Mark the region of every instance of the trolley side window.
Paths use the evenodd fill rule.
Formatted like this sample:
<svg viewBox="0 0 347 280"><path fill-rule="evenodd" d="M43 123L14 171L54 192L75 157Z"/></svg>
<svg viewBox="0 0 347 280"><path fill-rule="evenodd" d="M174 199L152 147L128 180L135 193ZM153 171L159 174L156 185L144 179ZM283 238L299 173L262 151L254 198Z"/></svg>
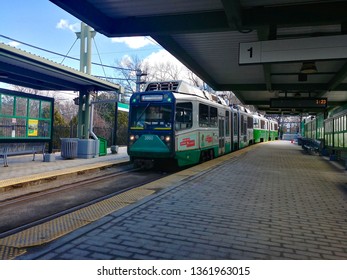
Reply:
<svg viewBox="0 0 347 280"><path fill-rule="evenodd" d="M214 107L209 106L204 104L199 104L199 126L202 127L217 127L218 125L218 109Z"/></svg>
<svg viewBox="0 0 347 280"><path fill-rule="evenodd" d="M199 104L199 126L204 127L208 127L209 125L209 113L208 106L204 104Z"/></svg>
<svg viewBox="0 0 347 280"><path fill-rule="evenodd" d="M192 103L190 102L185 102L183 103L178 103L176 106L175 127L176 131L192 128Z"/></svg>
<svg viewBox="0 0 347 280"><path fill-rule="evenodd" d="M260 119L254 118L253 122L253 126L255 129L259 129L260 128L260 124L259 120Z"/></svg>
<svg viewBox="0 0 347 280"><path fill-rule="evenodd" d="M253 127L253 118L251 117L247 117L247 127L248 129L252 129Z"/></svg>
<svg viewBox="0 0 347 280"><path fill-rule="evenodd" d="M218 112L217 108L214 107L210 107L210 126L215 127L217 127L218 123Z"/></svg>
<svg viewBox="0 0 347 280"><path fill-rule="evenodd" d="M265 120L261 120L261 127L259 128L263 129L267 129L265 127Z"/></svg>
<svg viewBox="0 0 347 280"><path fill-rule="evenodd" d="M278 124L276 123L274 123L274 130L277 131L278 129Z"/></svg>
<svg viewBox="0 0 347 280"><path fill-rule="evenodd" d="M235 113L233 113L233 127L234 135L238 135L238 121L237 114Z"/></svg>
<svg viewBox="0 0 347 280"><path fill-rule="evenodd" d="M225 112L226 124L226 136L230 136L230 116L229 111L227 111Z"/></svg>
<svg viewBox="0 0 347 280"><path fill-rule="evenodd" d="M247 118L243 115L241 115L241 135L246 135L247 133Z"/></svg>

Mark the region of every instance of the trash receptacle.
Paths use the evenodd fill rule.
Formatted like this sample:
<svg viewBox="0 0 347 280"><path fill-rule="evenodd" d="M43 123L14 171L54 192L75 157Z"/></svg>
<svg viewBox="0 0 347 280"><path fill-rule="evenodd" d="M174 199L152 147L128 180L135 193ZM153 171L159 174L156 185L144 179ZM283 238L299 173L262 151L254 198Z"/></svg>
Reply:
<svg viewBox="0 0 347 280"><path fill-rule="evenodd" d="M77 157L78 139L76 138L61 138L61 156L66 159L73 159Z"/></svg>
<svg viewBox="0 0 347 280"><path fill-rule="evenodd" d="M103 156L107 154L107 140L104 138L98 136L99 144L99 156Z"/></svg>

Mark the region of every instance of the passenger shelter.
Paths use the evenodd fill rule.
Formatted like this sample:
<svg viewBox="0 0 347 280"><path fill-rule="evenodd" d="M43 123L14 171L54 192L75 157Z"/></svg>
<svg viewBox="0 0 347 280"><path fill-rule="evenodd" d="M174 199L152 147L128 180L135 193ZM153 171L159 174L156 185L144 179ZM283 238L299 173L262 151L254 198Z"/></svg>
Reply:
<svg viewBox="0 0 347 280"><path fill-rule="evenodd" d="M111 91L120 92L121 86L97 78L79 71L56 63L46 59L12 47L0 43L0 82L31 88L38 90L46 90L79 91L79 115L80 129L79 138L84 139L89 139L89 123L90 119L89 106L86 106L84 101L92 92L103 91ZM37 142L49 143L48 152L45 161L53 161L51 140L52 140L54 117L53 119L54 107L54 99L41 96L35 96L4 89L0 89L1 100L0 103L0 144L2 143L3 148L1 156L5 158L9 155L8 144L19 143L39 143ZM23 149L16 150L18 153L28 151L25 145ZM18 109L22 107L22 112ZM22 130L17 130L20 126Z"/></svg>

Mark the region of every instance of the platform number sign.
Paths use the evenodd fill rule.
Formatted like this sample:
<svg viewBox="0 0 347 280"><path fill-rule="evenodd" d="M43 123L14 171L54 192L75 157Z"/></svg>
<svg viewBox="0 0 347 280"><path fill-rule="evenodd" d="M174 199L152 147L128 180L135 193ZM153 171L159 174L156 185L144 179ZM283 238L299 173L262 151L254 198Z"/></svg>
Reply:
<svg viewBox="0 0 347 280"><path fill-rule="evenodd" d="M260 63L261 61L261 46L260 42L252 42L250 43L243 43L239 45L239 64L249 64Z"/></svg>
<svg viewBox="0 0 347 280"><path fill-rule="evenodd" d="M249 53L249 58L252 59L253 55L253 47L251 47L247 50Z"/></svg>

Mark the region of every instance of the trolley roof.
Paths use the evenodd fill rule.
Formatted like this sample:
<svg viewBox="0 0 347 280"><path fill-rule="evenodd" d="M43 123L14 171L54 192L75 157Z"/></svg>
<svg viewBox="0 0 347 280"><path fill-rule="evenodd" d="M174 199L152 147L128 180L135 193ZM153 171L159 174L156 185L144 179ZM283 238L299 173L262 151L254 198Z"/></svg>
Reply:
<svg viewBox="0 0 347 280"><path fill-rule="evenodd" d="M178 80L180 81L167 81L155 82L151 82L146 85L145 92L154 91L172 91L178 93L194 96L209 100L210 101L218 103L223 105L227 105L224 99L217 95L212 93L205 90L201 90L200 88L193 86L182 80Z"/></svg>

